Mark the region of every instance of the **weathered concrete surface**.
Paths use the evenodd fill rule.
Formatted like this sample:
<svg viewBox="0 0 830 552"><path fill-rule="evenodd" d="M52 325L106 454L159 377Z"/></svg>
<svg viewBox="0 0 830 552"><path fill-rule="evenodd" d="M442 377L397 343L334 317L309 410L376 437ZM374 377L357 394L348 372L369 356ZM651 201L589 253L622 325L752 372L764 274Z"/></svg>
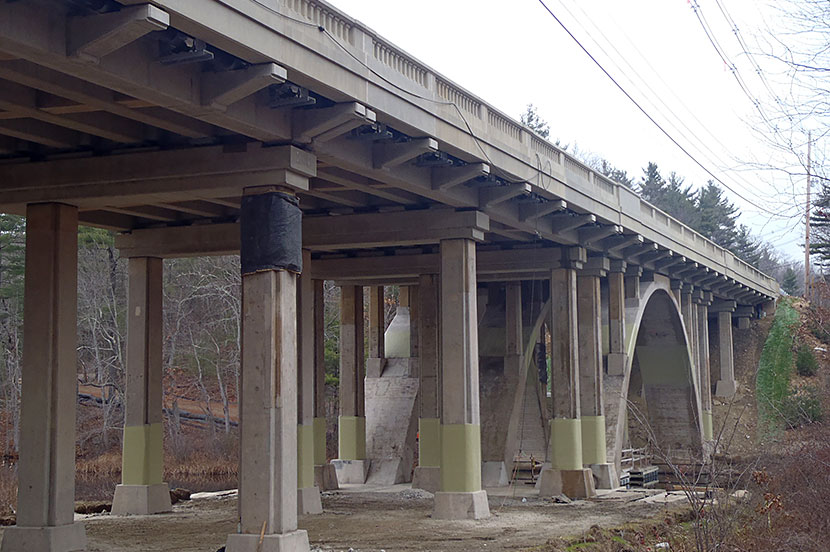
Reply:
<svg viewBox="0 0 830 552"><path fill-rule="evenodd" d="M408 373L410 363L408 358L389 358L387 362L387 367L380 378L365 378L366 414L366 444L367 456L371 461L371 466L366 483L385 485L411 481L416 449L416 437L418 422L416 397L418 393L419 381L417 377L410 377Z"/></svg>

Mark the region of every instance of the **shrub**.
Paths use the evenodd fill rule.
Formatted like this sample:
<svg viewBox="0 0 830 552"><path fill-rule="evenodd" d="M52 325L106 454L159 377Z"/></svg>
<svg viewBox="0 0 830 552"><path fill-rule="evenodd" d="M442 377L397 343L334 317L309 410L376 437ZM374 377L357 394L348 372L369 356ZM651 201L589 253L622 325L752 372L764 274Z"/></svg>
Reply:
<svg viewBox="0 0 830 552"><path fill-rule="evenodd" d="M806 345L802 345L798 347L796 363L796 368L798 375L807 377L816 376L818 369L818 363L812 349Z"/></svg>
<svg viewBox="0 0 830 552"><path fill-rule="evenodd" d="M780 404L780 412L786 426L793 428L822 421L823 415L823 409L821 404L820 395L818 388L810 386L796 391L791 391Z"/></svg>

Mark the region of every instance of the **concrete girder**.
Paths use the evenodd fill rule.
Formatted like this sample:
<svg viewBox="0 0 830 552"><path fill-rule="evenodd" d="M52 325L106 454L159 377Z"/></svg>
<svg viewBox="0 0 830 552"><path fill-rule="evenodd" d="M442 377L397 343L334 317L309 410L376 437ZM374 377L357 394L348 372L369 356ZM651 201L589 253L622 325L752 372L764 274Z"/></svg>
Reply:
<svg viewBox="0 0 830 552"><path fill-rule="evenodd" d="M579 228L578 233L581 246L587 246L604 239L610 236L622 234L623 228L617 225L599 225L589 228Z"/></svg>
<svg viewBox="0 0 830 552"><path fill-rule="evenodd" d="M91 63L99 63L100 59L153 31L168 29L170 18L168 13L150 4L139 4L115 12L67 18L67 35L69 41L67 45L67 55Z"/></svg>
<svg viewBox="0 0 830 552"><path fill-rule="evenodd" d="M289 110L274 110L269 108L266 97L254 95L237 102L224 110L202 105L203 74L199 67L184 65L168 66L158 63L157 50L148 41L149 37L140 38L122 46L101 58L98 63L89 63L80 58L67 56L67 47L76 37L66 15L27 4L1 4L0 10L0 50L57 71L69 74L95 84L212 124L257 140L271 141L291 139Z"/></svg>
<svg viewBox="0 0 830 552"><path fill-rule="evenodd" d="M35 89L2 79L0 83L0 109L6 110L16 117L33 119L73 131L88 134L117 142L138 143L152 137L152 130L137 122L108 113L94 113L57 115L41 109L38 104L38 93Z"/></svg>
<svg viewBox="0 0 830 552"><path fill-rule="evenodd" d="M166 200L192 199L195 192L203 198L223 197L240 195L243 187L255 185L267 185L276 181L285 181L287 185L300 189L308 188L308 178L316 176L316 161L313 154L292 146L263 147L243 144L237 147L212 146L208 147L93 158L66 159L4 166L0 180L1 204L4 209L13 209L32 202L55 201L74 204L86 209L162 202Z"/></svg>
<svg viewBox="0 0 830 552"><path fill-rule="evenodd" d="M408 162L423 154L438 151L438 142L432 138L419 138L404 142L382 142L373 144L373 167L376 169L388 169Z"/></svg>
<svg viewBox="0 0 830 552"><path fill-rule="evenodd" d="M630 235L621 234L623 235L614 235L604 239L599 245L602 249L602 250L611 255L618 255L618 252L632 246L638 246L643 244L644 240L643 236L638 234Z"/></svg>
<svg viewBox="0 0 830 552"><path fill-rule="evenodd" d="M464 183L479 177L490 175L490 167L485 163L472 163L460 166L438 167L432 168L431 181L431 187L436 190L445 190Z"/></svg>
<svg viewBox="0 0 830 552"><path fill-rule="evenodd" d="M481 187L479 190L479 207L483 210L490 208L501 203L523 195L529 194L531 190L530 184L524 183L510 184L502 186L495 186Z"/></svg>
<svg viewBox="0 0 830 552"><path fill-rule="evenodd" d="M292 117L293 132L296 140L303 143L320 142L335 138L344 134L359 126L376 122L376 113L358 102L347 102L326 108L303 110L294 110Z"/></svg>
<svg viewBox="0 0 830 552"><path fill-rule="evenodd" d="M0 78L8 80L76 102L92 111L103 111L191 138L204 138L215 133L212 125L182 115L178 113L160 108L131 108L127 100L118 98L118 94L111 90L54 70L19 59L0 62ZM41 108L45 111L52 112L46 108Z"/></svg>
<svg viewBox="0 0 830 552"><path fill-rule="evenodd" d="M524 222L533 220L556 212L565 210L567 207L567 202L563 200L550 200L543 202L534 201L521 204L519 208L519 219Z"/></svg>
<svg viewBox="0 0 830 552"><path fill-rule="evenodd" d="M450 237L480 240L489 227L489 219L483 213L475 211L421 210L396 213L355 214L351 215L312 217L303 217L303 247L313 250L355 249L391 246L431 244ZM198 225L141 229L116 237L116 245L125 257L142 256L149 251L160 257L172 257L231 254L239 250L239 225L235 223L213 225Z"/></svg>

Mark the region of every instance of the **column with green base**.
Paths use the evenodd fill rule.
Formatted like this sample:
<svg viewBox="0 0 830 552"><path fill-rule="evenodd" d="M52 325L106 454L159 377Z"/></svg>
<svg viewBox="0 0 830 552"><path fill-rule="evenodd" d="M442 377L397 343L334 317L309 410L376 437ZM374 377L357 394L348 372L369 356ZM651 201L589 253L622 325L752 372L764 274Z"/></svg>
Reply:
<svg viewBox="0 0 830 552"><path fill-rule="evenodd" d="M324 281L315 279L312 283L314 294L313 310L314 318L314 408L313 432L314 476L315 485L322 491L335 490L339 489L335 467L328 462L327 449L327 410L326 387L325 358Z"/></svg>
<svg viewBox="0 0 830 552"><path fill-rule="evenodd" d="M579 363L580 383L579 387L581 420L582 458L583 466L590 468L597 488L610 489L619 486L614 464L609 462L606 453L606 428L604 412L601 320L602 314L600 279L608 275L609 259L602 257L591 257L584 265L577 277L577 307Z"/></svg>
<svg viewBox="0 0 830 552"><path fill-rule="evenodd" d="M300 286L297 301L299 343L298 366L298 431L297 435L298 489L298 514L322 514L322 507L319 488L315 485L314 472L314 399L315 352L314 287L311 277L311 251L302 250L303 271L300 277Z"/></svg>
<svg viewBox="0 0 830 552"><path fill-rule="evenodd" d="M364 385L364 344L363 287L350 285L341 287L340 308L340 412L338 420L338 459L332 461L335 467L339 484L365 484L368 468L366 460Z"/></svg>
<svg viewBox="0 0 830 552"><path fill-rule="evenodd" d="M439 342L440 338L438 314L439 299L438 290L438 276L430 274L419 276L418 297L411 300L418 303L417 313L419 364L419 389L418 464L413 475L412 487L426 490L434 493L440 489L441 435L439 372Z"/></svg>
<svg viewBox="0 0 830 552"><path fill-rule="evenodd" d="M714 439L713 428L711 383L710 374L709 339L708 308L712 301L712 292L701 292L694 295L698 312L697 320L698 328L699 368L698 366L699 385L701 397L702 423L702 430L704 442L710 442Z"/></svg>
<svg viewBox="0 0 830 552"><path fill-rule="evenodd" d="M553 403L550 444L551 467L543 470L539 484L540 496L553 496L564 494L570 497L585 497L594 495L593 477L590 469L583 469L583 462L580 395L580 376L578 346L577 272L587 260L585 248L575 247L562 250L561 268L551 271L550 286L551 305L550 322L552 346L551 355L551 383Z"/></svg>
<svg viewBox="0 0 830 552"><path fill-rule="evenodd" d="M433 518L438 519L480 519L490 516L486 492L481 487L481 451L480 428L476 275L476 247L473 239L442 239L440 246L441 310L440 343L442 374L442 411L440 477L440 490L435 493Z"/></svg>
<svg viewBox="0 0 830 552"><path fill-rule="evenodd" d="M115 488L112 514L150 514L171 511L171 503L168 485L163 482L162 371L162 259L146 257L129 258L126 388L126 408L122 460L122 483Z"/></svg>
<svg viewBox="0 0 830 552"><path fill-rule="evenodd" d="M271 186L244 189L240 212L240 250L242 293L240 416L239 494L237 532L227 536L226 552L309 552L308 532L298 529L298 470L297 466L298 378L297 273L303 274L302 253L296 241L289 237L300 235L302 215L292 188ZM292 182L307 180L307 176L286 171Z"/></svg>

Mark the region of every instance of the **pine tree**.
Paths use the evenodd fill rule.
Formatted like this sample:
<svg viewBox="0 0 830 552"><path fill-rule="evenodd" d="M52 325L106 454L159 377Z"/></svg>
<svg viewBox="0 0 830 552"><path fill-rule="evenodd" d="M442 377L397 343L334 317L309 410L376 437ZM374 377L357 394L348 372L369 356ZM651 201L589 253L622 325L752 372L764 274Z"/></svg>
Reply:
<svg viewBox="0 0 830 552"><path fill-rule="evenodd" d="M788 267L786 271L782 282L781 283L781 287L788 295L795 296L799 294L798 278L795 272L792 267Z"/></svg>
<svg viewBox="0 0 830 552"><path fill-rule="evenodd" d="M647 167L643 171L644 175L639 185L639 192L642 197L656 206L660 207L665 194L665 190L666 182L660 174L656 163L649 162Z"/></svg>
<svg viewBox="0 0 830 552"><path fill-rule="evenodd" d="M740 225L737 230L733 246L730 249L736 256L753 266L757 267L761 259L763 254L761 245L756 238L754 238L746 225Z"/></svg>
<svg viewBox="0 0 830 552"><path fill-rule="evenodd" d="M813 209L810 216L811 232L810 250L813 261L820 266L825 267L830 263L830 186L824 184L815 201Z"/></svg>
<svg viewBox="0 0 830 552"><path fill-rule="evenodd" d="M698 214L698 221L696 230L722 247L731 249L735 240L735 226L738 213L738 208L731 203L723 195L722 189L710 180L707 185L699 190L696 197L696 203Z"/></svg>
<svg viewBox="0 0 830 552"><path fill-rule="evenodd" d="M548 139L550 131L548 123L538 115L537 108L531 102L526 106L526 111L520 116L520 122L527 127L543 138Z"/></svg>
<svg viewBox="0 0 830 552"><path fill-rule="evenodd" d="M617 168L610 164L607 160L601 159L597 168L598 172L612 180L630 189L634 189L634 181L632 177L628 176L627 171Z"/></svg>
<svg viewBox="0 0 830 552"><path fill-rule="evenodd" d="M698 226L698 215L695 203L695 193L692 192L691 185L684 187L684 179L672 171L662 193L661 204L658 206L672 216L687 225L694 228Z"/></svg>

